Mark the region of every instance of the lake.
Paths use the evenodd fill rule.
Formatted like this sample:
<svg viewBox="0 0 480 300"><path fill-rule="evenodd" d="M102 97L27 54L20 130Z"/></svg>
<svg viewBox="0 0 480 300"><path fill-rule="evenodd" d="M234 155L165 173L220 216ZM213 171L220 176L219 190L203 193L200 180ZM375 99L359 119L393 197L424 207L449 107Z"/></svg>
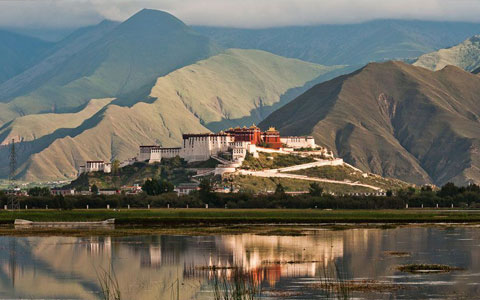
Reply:
<svg viewBox="0 0 480 300"><path fill-rule="evenodd" d="M230 282L240 266L244 276L261 290L262 299L323 299L335 296L326 286L326 281L341 285L352 280L379 288L359 290L353 288L347 292L352 299L467 299L480 298L480 229L475 227L417 227L408 226L391 229L360 229L332 230L305 228L305 236L269 236L249 234L204 236L182 236L162 235L119 237L0 237L0 299L102 299L102 285L107 277L118 284L122 299L212 299L213 282ZM413 263L444 264L459 267L465 270L434 274L411 274L398 271L396 266Z"/></svg>

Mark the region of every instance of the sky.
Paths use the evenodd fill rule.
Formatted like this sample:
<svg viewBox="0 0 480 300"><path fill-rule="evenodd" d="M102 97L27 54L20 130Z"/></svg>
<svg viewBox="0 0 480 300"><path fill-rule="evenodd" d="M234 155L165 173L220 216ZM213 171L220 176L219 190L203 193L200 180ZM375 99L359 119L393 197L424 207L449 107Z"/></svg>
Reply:
<svg viewBox="0 0 480 300"><path fill-rule="evenodd" d="M159 9L171 13L186 23L192 25L202 25L247 28L262 28L295 25L331 24L354 23L376 19L407 19L430 20L463 21L480 22L480 0L0 0L0 27L10 27L73 28L97 23L104 19L122 21L143 8Z"/></svg>

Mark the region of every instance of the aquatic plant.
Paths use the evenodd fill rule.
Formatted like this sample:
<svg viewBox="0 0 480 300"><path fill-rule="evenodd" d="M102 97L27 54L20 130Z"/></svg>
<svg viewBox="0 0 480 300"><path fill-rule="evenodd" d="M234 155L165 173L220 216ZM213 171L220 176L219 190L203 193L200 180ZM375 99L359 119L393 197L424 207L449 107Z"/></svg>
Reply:
<svg viewBox="0 0 480 300"><path fill-rule="evenodd" d="M329 265L324 265L322 270L322 274L319 286L326 294L327 299L347 300L351 298L350 293L350 285L347 284L347 281L344 275L343 276L344 272L340 272L338 265L333 262L333 266Z"/></svg>
<svg viewBox="0 0 480 300"><path fill-rule="evenodd" d="M213 286L214 300L251 300L260 299L261 293L261 284L251 273L243 271L243 268L235 267L231 273L223 272L215 272L213 279Z"/></svg>
<svg viewBox="0 0 480 300"><path fill-rule="evenodd" d="M102 299L107 300L121 300L121 293L120 288L113 266L108 267L110 268L105 269L101 267L98 270L95 268L97 279L100 286L102 295Z"/></svg>

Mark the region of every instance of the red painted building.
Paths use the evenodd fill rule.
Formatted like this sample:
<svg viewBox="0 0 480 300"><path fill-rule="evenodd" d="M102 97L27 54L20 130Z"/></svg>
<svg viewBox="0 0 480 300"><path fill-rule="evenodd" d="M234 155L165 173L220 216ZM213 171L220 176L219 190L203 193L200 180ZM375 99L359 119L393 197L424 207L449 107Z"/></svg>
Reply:
<svg viewBox="0 0 480 300"><path fill-rule="evenodd" d="M272 127L266 131L262 133L262 138L263 142L267 145L268 148L278 149L282 148L282 143L280 139L280 133Z"/></svg>
<svg viewBox="0 0 480 300"><path fill-rule="evenodd" d="M254 125L248 128L246 127L241 128L239 127L235 128L231 128L225 132L234 136L236 142L239 141L251 142L251 143L256 145L261 143L262 142L262 138L261 131L259 128Z"/></svg>
<svg viewBox="0 0 480 300"><path fill-rule="evenodd" d="M282 145L279 132L273 128L270 128L267 132L262 132L257 126L253 125L249 128L245 127L241 128L240 127L234 128L230 128L226 133L234 136L236 142L242 141L251 143L257 145L264 145L267 147L275 149L281 149Z"/></svg>

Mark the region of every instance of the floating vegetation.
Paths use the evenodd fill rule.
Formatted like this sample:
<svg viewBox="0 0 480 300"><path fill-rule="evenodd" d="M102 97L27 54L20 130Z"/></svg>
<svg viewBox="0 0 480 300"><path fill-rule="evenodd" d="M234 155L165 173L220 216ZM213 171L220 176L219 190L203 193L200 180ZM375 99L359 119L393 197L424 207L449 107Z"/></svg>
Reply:
<svg viewBox="0 0 480 300"><path fill-rule="evenodd" d="M393 284L388 282L384 282L373 280L346 280L340 283L337 281L332 281L326 280L319 283L315 283L310 285L311 288L315 288L320 289L327 291L333 291L338 293L344 290L348 290L350 292L365 292L363 293L372 292L385 292L397 290L404 287L398 284Z"/></svg>
<svg viewBox="0 0 480 300"><path fill-rule="evenodd" d="M319 263L323 261L315 260L298 260L280 261L272 261L264 260L266 261L262 261L263 266L264 265L273 264L279 265L284 264L296 264L313 263Z"/></svg>
<svg viewBox="0 0 480 300"><path fill-rule="evenodd" d="M447 265L435 264L410 264L408 265L402 265L397 267L397 271L398 270L402 272L415 273L445 273L453 271L465 270L462 268Z"/></svg>
<svg viewBox="0 0 480 300"><path fill-rule="evenodd" d="M287 297L300 296L304 294L303 292L295 291L280 291L274 290L272 291L267 291L263 293L264 296L271 297Z"/></svg>
<svg viewBox="0 0 480 300"><path fill-rule="evenodd" d="M231 266L222 266L212 265L210 266L196 266L195 269L200 270L214 271L223 270L229 270L236 269L239 267Z"/></svg>
<svg viewBox="0 0 480 300"><path fill-rule="evenodd" d="M302 230L298 230L291 228L287 229L277 229L263 232L257 233L257 235L268 236L306 236L307 234Z"/></svg>
<svg viewBox="0 0 480 300"><path fill-rule="evenodd" d="M383 254L387 256L398 257L407 257L411 256L411 254L410 252L400 251L384 251Z"/></svg>

